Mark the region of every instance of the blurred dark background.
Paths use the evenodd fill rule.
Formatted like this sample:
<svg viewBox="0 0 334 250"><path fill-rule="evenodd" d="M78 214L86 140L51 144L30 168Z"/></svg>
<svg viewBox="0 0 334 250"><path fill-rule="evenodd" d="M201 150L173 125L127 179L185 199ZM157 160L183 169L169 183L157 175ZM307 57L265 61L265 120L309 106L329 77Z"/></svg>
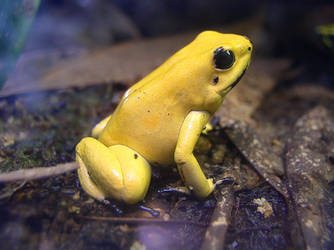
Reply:
<svg viewBox="0 0 334 250"><path fill-rule="evenodd" d="M113 1L101 0L43 0L41 4L29 34L23 52L48 49L65 50L89 50L94 48L107 46L132 39L163 36L190 31L198 31L208 29L223 29L237 23L241 23L238 32L243 33L250 29L255 30L250 37L255 45L255 55L291 58L295 65L305 64L311 70L306 70L307 74L319 78L319 72L326 72L331 71L333 63L334 47L334 29L329 33L319 32L319 26L334 24L334 2L329 0L289 1L273 1L237 0L230 1L212 0L208 1L196 0L161 0L157 1L149 0L117 0ZM326 81L333 82L333 78L326 74ZM325 43L326 38L330 43Z"/></svg>
<svg viewBox="0 0 334 250"><path fill-rule="evenodd" d="M28 33L23 52L39 52L43 53L52 51L63 53L81 52L108 46L133 39L148 38L191 32L197 32L210 29L245 34L251 38L255 48L254 56L281 57L289 57L295 65L303 65L309 68L305 74L320 76L319 72L331 72L333 63L334 49L334 25L334 7L334 2L329 0L275 1L235 0L231 1L211 0L207 1L197 0L161 0L157 1L149 0L136 1L136 0L45 0L40 2L39 8L31 26L25 29ZM27 13L26 8L34 2L38 5L39 0L23 1L17 0L13 2L6 0L0 6L7 7L0 12L1 16L0 21L0 31L4 36L0 37L0 66L1 74L1 61L15 61L21 50L21 45L15 45L19 38L24 40L25 32L21 37L15 33L22 25L15 18L22 18L24 24ZM6 16L9 9L13 10L23 7L23 12L18 12L14 14L11 20L13 28L6 26ZM334 80L329 76L329 83Z"/></svg>
<svg viewBox="0 0 334 250"><path fill-rule="evenodd" d="M138 1L134 0L117 0L113 1L101 0L43 0L41 4L29 35L25 50L52 48L59 48L68 49L69 47L86 48L98 47L140 37L152 37L183 32L190 30L214 29L221 26L239 22L244 22L257 16L261 17L252 25L258 25L261 32L261 37L264 48L256 49L256 53L266 54L278 56L294 56L298 59L306 59L319 53L327 55L328 51L321 47L321 42L316 31L318 26L334 23L334 2L329 0L289 1L273 1L235 0L231 1L211 0L207 1L197 0L161 0L157 1L149 0Z"/></svg>

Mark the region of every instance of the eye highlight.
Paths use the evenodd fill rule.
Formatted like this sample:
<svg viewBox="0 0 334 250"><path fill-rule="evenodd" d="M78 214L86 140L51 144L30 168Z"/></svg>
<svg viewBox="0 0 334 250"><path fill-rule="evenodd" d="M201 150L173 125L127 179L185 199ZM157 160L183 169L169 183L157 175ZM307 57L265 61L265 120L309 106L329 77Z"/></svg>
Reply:
<svg viewBox="0 0 334 250"><path fill-rule="evenodd" d="M219 70L224 70L228 69L232 67L235 61L235 57L233 52L230 50L224 50L224 48L222 47L220 47L214 51L214 55L213 60L214 60L215 68Z"/></svg>

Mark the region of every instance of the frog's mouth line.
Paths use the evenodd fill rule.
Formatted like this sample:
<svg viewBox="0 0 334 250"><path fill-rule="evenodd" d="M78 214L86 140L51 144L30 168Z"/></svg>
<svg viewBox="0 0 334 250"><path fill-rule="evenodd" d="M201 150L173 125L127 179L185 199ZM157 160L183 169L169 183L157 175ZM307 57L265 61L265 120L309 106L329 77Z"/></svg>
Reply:
<svg viewBox="0 0 334 250"><path fill-rule="evenodd" d="M231 89L237 85L237 84L241 79L245 73L247 68L245 69L244 70L234 82L227 87L223 89L222 94L223 92L225 96Z"/></svg>
<svg viewBox="0 0 334 250"><path fill-rule="evenodd" d="M230 85L224 89L223 90L223 91L225 94L229 92L230 92L230 90L234 88L238 83L244 75L247 69L247 68L245 69L244 70L236 80L235 78L235 81Z"/></svg>
<svg viewBox="0 0 334 250"><path fill-rule="evenodd" d="M245 73L247 69L246 67L244 70L240 75L229 87L231 87L231 89L234 88L241 79Z"/></svg>

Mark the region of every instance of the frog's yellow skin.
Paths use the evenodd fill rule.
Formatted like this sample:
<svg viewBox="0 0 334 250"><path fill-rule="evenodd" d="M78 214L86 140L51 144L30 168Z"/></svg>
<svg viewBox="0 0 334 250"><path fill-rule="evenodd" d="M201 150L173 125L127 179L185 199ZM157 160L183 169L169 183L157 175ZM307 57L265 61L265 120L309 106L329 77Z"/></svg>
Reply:
<svg viewBox="0 0 334 250"><path fill-rule="evenodd" d="M223 34L211 31L207 31L198 35L194 41L176 53L157 69L126 91L114 113L100 122L92 131L93 137L85 137L76 147L76 156L80 166L78 173L82 187L89 194L100 201L110 197L132 204L142 200L145 196L150 182L151 174L150 163L158 163L162 165L170 165L176 163L180 174L187 188L196 196L200 198L205 198L213 191L214 187L212 180L206 178L193 154L193 150L202 130L208 122L209 118L220 106L225 96L242 76L249 65L252 49L252 45L246 37L232 34ZM235 59L229 67L222 69L217 66L217 59L213 57L220 51L224 51L224 58L231 58L230 53L234 54ZM223 59L218 64L226 64Z"/></svg>

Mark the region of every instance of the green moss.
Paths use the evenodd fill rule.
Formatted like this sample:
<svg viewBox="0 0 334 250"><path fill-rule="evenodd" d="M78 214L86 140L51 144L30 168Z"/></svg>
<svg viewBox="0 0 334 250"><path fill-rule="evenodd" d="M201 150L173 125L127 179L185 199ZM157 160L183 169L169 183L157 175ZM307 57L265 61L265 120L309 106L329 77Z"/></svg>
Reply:
<svg viewBox="0 0 334 250"><path fill-rule="evenodd" d="M112 111L112 89L110 85L102 85L81 89L73 89L57 91L46 91L0 99L0 156L2 160L0 163L0 172L5 172L25 168L41 166L47 166L74 160L74 150L77 143L82 137L88 135L93 125L100 119Z"/></svg>

